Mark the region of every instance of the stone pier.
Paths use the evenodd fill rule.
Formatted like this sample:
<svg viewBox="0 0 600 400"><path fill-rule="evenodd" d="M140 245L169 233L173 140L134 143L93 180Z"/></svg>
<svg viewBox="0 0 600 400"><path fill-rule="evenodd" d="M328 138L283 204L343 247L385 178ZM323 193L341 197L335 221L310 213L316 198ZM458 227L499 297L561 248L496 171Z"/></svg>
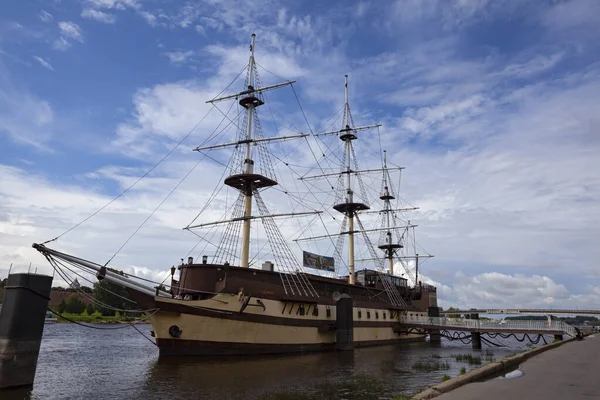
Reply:
<svg viewBox="0 0 600 400"><path fill-rule="evenodd" d="M472 348L478 350L482 349L481 340L481 333L479 332L473 332L471 333L472 343ZM473 320L479 320L479 314L473 313L475 314L470 314L470 319Z"/></svg>
<svg viewBox="0 0 600 400"><path fill-rule="evenodd" d="M5 289L4 301L0 315L0 389L21 387L33 385L35 374L52 282L52 276L22 273L9 275Z"/></svg>
<svg viewBox="0 0 600 400"><path fill-rule="evenodd" d="M441 337L440 330L430 330L430 343L441 343ZM440 308L436 306L430 306L428 310L428 316L431 317L436 318L440 316Z"/></svg>

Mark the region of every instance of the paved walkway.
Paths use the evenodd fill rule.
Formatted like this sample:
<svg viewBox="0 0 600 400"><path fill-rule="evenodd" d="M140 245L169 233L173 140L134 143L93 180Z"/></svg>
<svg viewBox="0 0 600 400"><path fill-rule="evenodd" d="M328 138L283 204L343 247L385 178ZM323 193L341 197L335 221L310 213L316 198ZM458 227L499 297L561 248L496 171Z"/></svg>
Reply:
<svg viewBox="0 0 600 400"><path fill-rule="evenodd" d="M436 400L475 400L540 399L549 400L600 399L600 334L596 333L594 337L588 337L582 341L574 341L537 355L526 361L520 368L525 374L519 378L490 380L485 382L468 384L436 398Z"/></svg>

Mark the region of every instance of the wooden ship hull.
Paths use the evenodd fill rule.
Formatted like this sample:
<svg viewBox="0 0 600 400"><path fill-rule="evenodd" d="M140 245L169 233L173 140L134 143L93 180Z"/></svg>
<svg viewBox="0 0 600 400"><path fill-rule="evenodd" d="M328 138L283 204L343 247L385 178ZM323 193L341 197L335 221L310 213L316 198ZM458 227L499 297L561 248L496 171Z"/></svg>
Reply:
<svg viewBox="0 0 600 400"><path fill-rule="evenodd" d="M144 309L155 308L161 310L150 316L154 337L162 355L269 354L337 350L340 345L354 347L375 346L426 340L423 334L409 333L402 329L401 322L414 317L427 315L429 306L436 306L436 288L426 285L419 290L406 287L402 294L411 306L402 308L391 306L385 297L385 291L379 288L348 284L341 280L316 276L308 276L311 283L319 293L318 299L286 295L278 272L210 264L187 264L179 267L182 279L173 282L173 297L153 296L130 290L133 297ZM342 344L338 339L340 325L347 325L349 321L340 321L335 292L348 294L352 299L351 344L345 338ZM195 287L194 291L178 290L179 284L183 287Z"/></svg>

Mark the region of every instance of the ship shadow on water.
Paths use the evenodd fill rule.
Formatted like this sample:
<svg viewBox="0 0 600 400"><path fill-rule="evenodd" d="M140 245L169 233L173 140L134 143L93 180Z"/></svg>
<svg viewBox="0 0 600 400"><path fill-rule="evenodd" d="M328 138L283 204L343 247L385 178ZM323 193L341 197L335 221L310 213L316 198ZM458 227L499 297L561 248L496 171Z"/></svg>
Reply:
<svg viewBox="0 0 600 400"><path fill-rule="evenodd" d="M380 399L391 398L407 389L403 382L412 375L410 368L410 355L420 348L429 348L429 343L411 343L407 344L358 349L345 352L325 352L295 355L192 357L159 357L151 367L140 397L150 397L154 393L176 393L183 398L222 399L343 399Z"/></svg>

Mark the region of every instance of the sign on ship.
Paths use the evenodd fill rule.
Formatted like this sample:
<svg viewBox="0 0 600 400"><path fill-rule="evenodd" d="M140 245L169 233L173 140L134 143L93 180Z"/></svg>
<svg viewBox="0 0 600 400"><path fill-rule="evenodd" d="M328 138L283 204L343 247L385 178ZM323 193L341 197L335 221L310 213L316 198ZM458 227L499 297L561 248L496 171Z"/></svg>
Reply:
<svg viewBox="0 0 600 400"><path fill-rule="evenodd" d="M312 253L305 251L303 251L303 263L304 267L315 269L328 271L335 272L334 258L320 255Z"/></svg>

